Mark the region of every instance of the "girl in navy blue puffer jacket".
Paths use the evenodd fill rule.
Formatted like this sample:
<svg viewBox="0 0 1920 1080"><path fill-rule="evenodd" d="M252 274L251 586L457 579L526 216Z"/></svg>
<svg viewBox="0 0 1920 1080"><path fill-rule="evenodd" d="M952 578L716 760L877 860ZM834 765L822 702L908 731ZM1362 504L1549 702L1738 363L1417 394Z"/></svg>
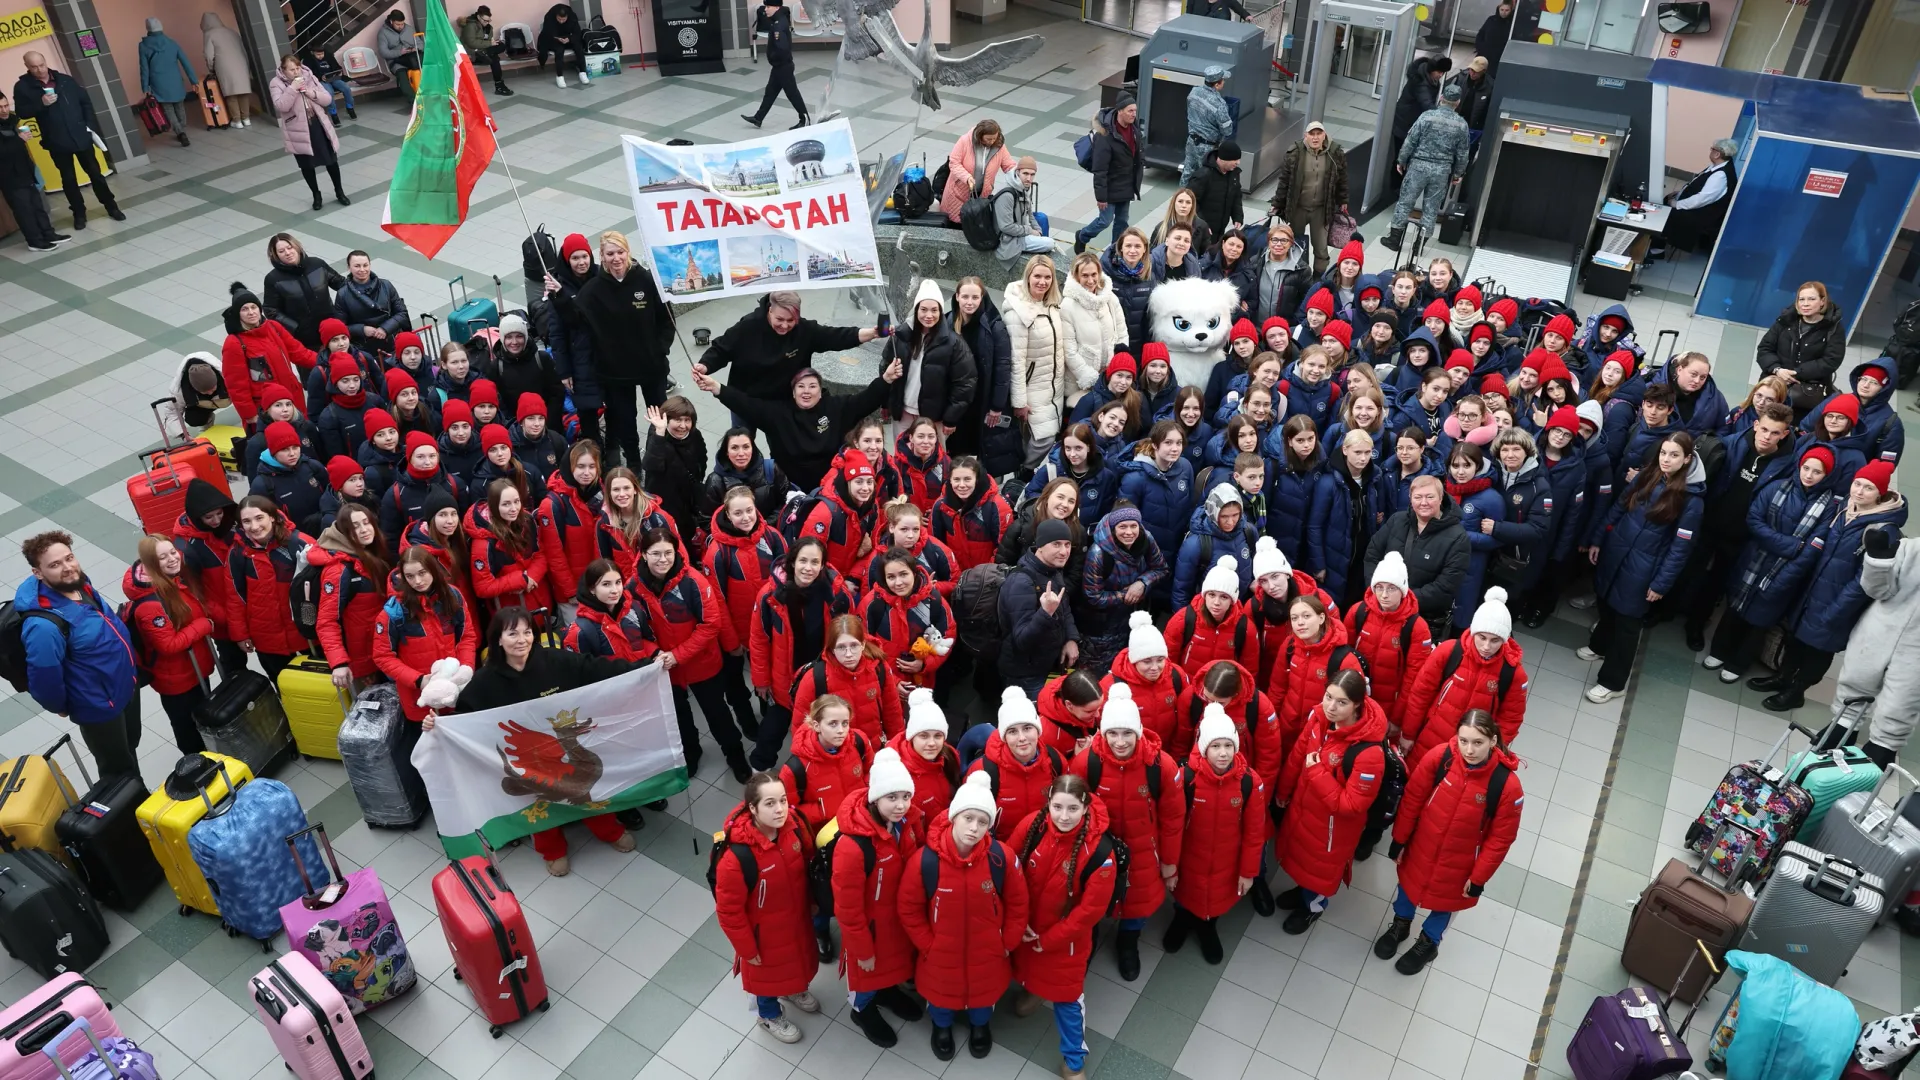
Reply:
<svg viewBox="0 0 1920 1080"><path fill-rule="evenodd" d="M1152 261L1148 258L1149 245L1145 234L1136 228L1128 228L1100 257L1101 268L1110 279L1113 290L1124 312L1129 341L1128 351L1138 357L1148 338L1148 299L1155 284Z"/></svg>
<svg viewBox="0 0 1920 1080"><path fill-rule="evenodd" d="M1499 522L1505 510L1500 492L1494 489L1493 468L1478 445L1462 441L1453 446L1446 466L1445 485L1447 493L1460 508L1462 526L1468 537L1471 551L1467 574L1461 583L1454 602L1452 635L1458 637L1470 626L1484 591L1486 564L1500 543L1482 527L1482 522Z"/></svg>
<svg viewBox="0 0 1920 1080"><path fill-rule="evenodd" d="M1135 457L1122 468L1119 495L1139 509L1143 522L1162 552L1177 552L1196 501L1193 489L1193 469L1184 456L1184 447L1178 428L1169 420L1154 425L1147 438L1137 445ZM1158 582L1153 593L1164 603L1170 599L1171 581Z"/></svg>
<svg viewBox="0 0 1920 1080"><path fill-rule="evenodd" d="M1277 431L1277 439L1270 440L1268 456L1272 474L1268 486L1268 531L1291 565L1305 567L1305 558L1302 552L1312 509L1313 494L1326 461L1316 428L1309 417L1289 417Z"/></svg>
<svg viewBox="0 0 1920 1080"><path fill-rule="evenodd" d="M1580 440L1581 417L1556 414L1548 423L1538 458L1551 506L1548 534L1542 548L1547 562L1522 600L1522 624L1538 628L1557 603L1560 587L1574 572L1574 548L1581 543L1588 527L1586 494L1590 481L1589 459L1590 447Z"/></svg>
<svg viewBox="0 0 1920 1080"><path fill-rule="evenodd" d="M1834 455L1826 446L1812 446L1799 454L1795 473L1770 482L1753 493L1746 514L1748 535L1727 585L1727 606L1702 664L1710 670L1719 668L1722 683L1738 683L1757 655L1766 631L1796 607L1825 543L1822 533L1846 499L1833 475Z"/></svg>
<svg viewBox="0 0 1920 1080"><path fill-rule="evenodd" d="M1359 430L1346 435L1339 457L1331 458L1316 479L1302 563L1342 608L1350 606L1367 586L1362 567L1365 550L1373 532L1385 522L1387 495L1373 463L1371 438Z"/></svg>
<svg viewBox="0 0 1920 1080"><path fill-rule="evenodd" d="M1583 660L1604 659L1596 684L1587 691L1588 700L1600 705L1623 693L1634 660L1643 623L1653 604L1675 589L1689 556L1704 512L1705 468L1693 451L1693 436L1676 430L1660 439L1652 462L1640 472L1609 513L1599 545L1593 549L1598 618L1587 644L1576 651Z"/></svg>

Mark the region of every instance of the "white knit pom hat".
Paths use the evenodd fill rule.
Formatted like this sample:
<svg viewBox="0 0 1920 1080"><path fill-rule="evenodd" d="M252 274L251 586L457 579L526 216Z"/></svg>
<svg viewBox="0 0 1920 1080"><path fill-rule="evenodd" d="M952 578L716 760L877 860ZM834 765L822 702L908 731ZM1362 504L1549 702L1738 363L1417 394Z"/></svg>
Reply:
<svg viewBox="0 0 1920 1080"><path fill-rule="evenodd" d="M1371 585L1392 584L1404 592L1409 590L1409 579L1408 572L1403 556L1397 551L1388 551L1378 564L1370 582Z"/></svg>
<svg viewBox="0 0 1920 1080"><path fill-rule="evenodd" d="M949 731L948 723L943 711L935 701L932 689L921 687L912 691L908 698L905 734L908 739L921 732L938 731L944 735Z"/></svg>
<svg viewBox="0 0 1920 1080"><path fill-rule="evenodd" d="M1102 711L1100 726L1102 732L1113 730L1129 730L1137 734L1143 733L1143 727L1140 712L1133 699L1131 688L1124 682L1116 681L1108 693L1108 697Z"/></svg>
<svg viewBox="0 0 1920 1080"><path fill-rule="evenodd" d="M1231 741L1238 751L1239 739L1237 730L1232 722L1227 716L1222 705L1215 702L1206 705L1199 727L1195 745L1204 752L1215 741L1223 739Z"/></svg>
<svg viewBox="0 0 1920 1080"><path fill-rule="evenodd" d="M976 810L986 814L990 823L996 819L998 807L991 780L983 770L969 775L965 783L961 784L950 802L948 810L950 819L967 810Z"/></svg>
<svg viewBox="0 0 1920 1080"><path fill-rule="evenodd" d="M1168 657L1169 653L1162 633L1154 627L1151 614L1143 609L1132 613L1129 617L1128 653L1131 660L1136 663L1144 659Z"/></svg>
<svg viewBox="0 0 1920 1080"><path fill-rule="evenodd" d="M1008 686L1004 689L998 712L997 729L1003 737L1011 728L1022 725L1042 726L1034 705L1027 697L1024 691L1018 686Z"/></svg>
<svg viewBox="0 0 1920 1080"><path fill-rule="evenodd" d="M1256 581L1274 573L1291 574L1292 568L1285 555L1279 550L1273 537L1263 535L1257 542L1252 561L1252 573Z"/></svg>
<svg viewBox="0 0 1920 1080"><path fill-rule="evenodd" d="M1471 633L1492 633L1504 639L1511 638L1513 621L1506 605L1508 595L1504 587L1494 586L1487 589L1471 621L1470 628Z"/></svg>
<svg viewBox="0 0 1920 1080"><path fill-rule="evenodd" d="M1213 568L1209 569L1203 578L1200 593L1221 592L1233 597L1237 601L1240 597L1240 582L1237 559L1229 555L1220 557Z"/></svg>
<svg viewBox="0 0 1920 1080"><path fill-rule="evenodd" d="M897 751L888 747L882 747L875 755L869 773L867 796L870 802L889 794L904 793L911 795L914 791L914 785L911 775Z"/></svg>

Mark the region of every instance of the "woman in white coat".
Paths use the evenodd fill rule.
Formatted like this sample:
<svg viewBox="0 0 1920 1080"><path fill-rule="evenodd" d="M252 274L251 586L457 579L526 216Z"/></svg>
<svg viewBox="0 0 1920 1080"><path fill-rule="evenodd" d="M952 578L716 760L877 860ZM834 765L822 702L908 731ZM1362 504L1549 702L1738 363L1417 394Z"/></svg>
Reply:
<svg viewBox="0 0 1920 1080"><path fill-rule="evenodd" d="M1873 699L1866 753L1882 766L1894 760L1920 722L1920 540L1903 540L1896 525L1875 525L1862 536L1863 557L1858 586L1872 601L1850 634L1833 696L1834 730L1823 733L1822 748L1857 740L1859 733L1837 728L1850 700Z"/></svg>
<svg viewBox="0 0 1920 1080"><path fill-rule="evenodd" d="M1128 341L1125 313L1095 253L1085 252L1074 258L1068 280L1064 284L1061 308L1073 331L1074 347L1066 359L1069 377L1066 400L1069 409L1097 384L1116 349L1125 347Z"/></svg>
<svg viewBox="0 0 1920 1080"><path fill-rule="evenodd" d="M1010 399L1015 415L1025 422L1028 431L1023 463L1028 473L1042 463L1053 446L1065 415L1065 395L1067 391L1067 359L1076 349L1073 324L1064 316L1052 257L1037 253L1028 260L1019 279L1007 284L1000 309L1011 339L1013 366Z"/></svg>
<svg viewBox="0 0 1920 1080"><path fill-rule="evenodd" d="M236 127L249 127L254 91L245 48L237 32L225 24L218 13L206 12L200 22L203 33L203 52L206 66L216 79L227 108L231 124Z"/></svg>

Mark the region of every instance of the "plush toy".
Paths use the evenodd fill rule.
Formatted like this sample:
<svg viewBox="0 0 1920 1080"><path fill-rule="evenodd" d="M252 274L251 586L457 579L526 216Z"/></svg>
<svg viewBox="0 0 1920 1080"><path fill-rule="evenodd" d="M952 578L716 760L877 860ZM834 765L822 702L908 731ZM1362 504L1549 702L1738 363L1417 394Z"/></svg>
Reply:
<svg viewBox="0 0 1920 1080"><path fill-rule="evenodd" d="M461 691L471 680L473 672L471 667L459 663L457 659L448 657L437 661L431 667L427 678L420 692L419 703L422 707L433 710L451 709L456 703Z"/></svg>
<svg viewBox="0 0 1920 1080"><path fill-rule="evenodd" d="M1214 365L1223 358L1240 300L1238 289L1227 282L1188 278L1163 283L1155 287L1149 297L1150 339L1167 345L1177 385L1206 387Z"/></svg>

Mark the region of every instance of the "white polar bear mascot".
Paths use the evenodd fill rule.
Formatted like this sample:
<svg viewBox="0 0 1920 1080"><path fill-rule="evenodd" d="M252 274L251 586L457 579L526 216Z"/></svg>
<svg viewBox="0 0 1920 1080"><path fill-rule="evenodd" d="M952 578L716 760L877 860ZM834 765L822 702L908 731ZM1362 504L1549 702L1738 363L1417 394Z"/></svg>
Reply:
<svg viewBox="0 0 1920 1080"><path fill-rule="evenodd" d="M1184 386L1206 387L1214 365L1223 358L1240 302L1239 290L1227 282L1188 278L1165 282L1155 287L1149 297L1149 339L1167 345L1176 384Z"/></svg>

